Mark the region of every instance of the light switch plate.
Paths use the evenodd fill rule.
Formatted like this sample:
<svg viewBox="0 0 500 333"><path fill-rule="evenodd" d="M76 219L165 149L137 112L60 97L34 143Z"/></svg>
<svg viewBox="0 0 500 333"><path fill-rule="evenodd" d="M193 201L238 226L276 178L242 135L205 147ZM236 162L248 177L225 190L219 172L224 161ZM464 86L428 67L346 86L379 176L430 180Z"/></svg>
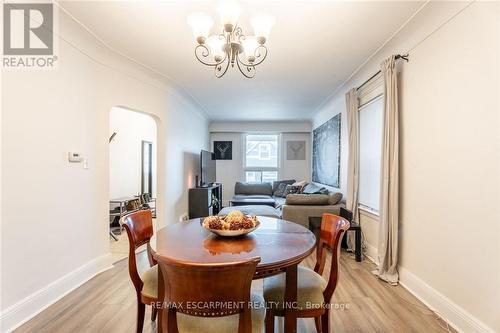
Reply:
<svg viewBox="0 0 500 333"><path fill-rule="evenodd" d="M77 163L81 162L83 158L82 157L80 153L76 152L68 152L68 158L69 162L73 163Z"/></svg>

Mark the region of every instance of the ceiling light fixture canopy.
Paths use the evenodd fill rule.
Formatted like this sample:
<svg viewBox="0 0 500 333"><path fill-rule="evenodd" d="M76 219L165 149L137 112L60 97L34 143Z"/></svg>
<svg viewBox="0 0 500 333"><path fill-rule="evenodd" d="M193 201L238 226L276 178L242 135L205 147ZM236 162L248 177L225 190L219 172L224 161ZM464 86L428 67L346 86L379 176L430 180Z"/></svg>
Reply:
<svg viewBox="0 0 500 333"><path fill-rule="evenodd" d="M216 77L220 78L226 73L230 65L234 68L235 64L241 73L248 78L253 78L255 75L255 67L263 62L267 55L267 48L265 44L269 36L270 31L274 24L274 19L269 16L258 16L251 19L251 24L254 31L254 36L244 35L242 29L238 24L238 20L241 13L241 10L238 4L232 1L224 1L218 6L221 22L223 27L220 34L210 35L210 30L213 25L213 20L209 15L202 13L191 13L188 18L188 23L191 27L196 40L198 44L195 48L195 56L202 64L214 67Z"/></svg>

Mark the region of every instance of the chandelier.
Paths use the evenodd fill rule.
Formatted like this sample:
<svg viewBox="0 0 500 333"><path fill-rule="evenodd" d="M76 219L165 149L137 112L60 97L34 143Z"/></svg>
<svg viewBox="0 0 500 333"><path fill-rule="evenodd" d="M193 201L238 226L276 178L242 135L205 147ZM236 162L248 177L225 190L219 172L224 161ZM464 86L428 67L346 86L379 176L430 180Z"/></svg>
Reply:
<svg viewBox="0 0 500 333"><path fill-rule="evenodd" d="M219 78L225 75L230 65L232 69L236 66L243 75L247 78L253 78L255 75L255 67L259 65L266 59L267 51L265 44L268 38L270 30L274 24L274 20L270 17L266 16L257 16L250 20L254 31L254 36L247 35L243 34L243 30L238 24L238 20L240 13L240 8L234 3L231 2L227 3L223 3L218 7L223 27L221 34L210 35L210 30L213 25L213 21L211 17L203 13L192 13L188 18L188 23L191 27L196 40L198 44L195 48L195 56L202 64L214 67L216 77Z"/></svg>

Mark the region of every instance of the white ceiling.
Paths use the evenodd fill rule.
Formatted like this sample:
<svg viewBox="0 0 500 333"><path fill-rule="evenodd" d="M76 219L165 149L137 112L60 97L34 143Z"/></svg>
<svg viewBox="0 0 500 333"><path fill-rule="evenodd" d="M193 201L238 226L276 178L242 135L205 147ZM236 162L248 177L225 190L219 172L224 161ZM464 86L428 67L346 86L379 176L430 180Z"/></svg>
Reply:
<svg viewBox="0 0 500 333"><path fill-rule="evenodd" d="M195 41L186 19L192 11L204 11L212 16L218 29L220 24L216 10L218 4L214 1L181 1L171 2L149 1L72 1L62 3L63 7L100 38L115 49L169 77L199 103L213 120L237 121L242 120L308 120L330 94L348 78L350 74L383 44L422 5L423 1L384 1L340 2L318 1L282 2L240 2L243 11L239 22L245 32L252 33L249 21L253 15L262 13L274 16L276 22L267 44L269 51L268 58L258 68L254 79L245 79L236 68L229 70L224 77L219 79L214 76L213 68L202 65L194 58Z"/></svg>

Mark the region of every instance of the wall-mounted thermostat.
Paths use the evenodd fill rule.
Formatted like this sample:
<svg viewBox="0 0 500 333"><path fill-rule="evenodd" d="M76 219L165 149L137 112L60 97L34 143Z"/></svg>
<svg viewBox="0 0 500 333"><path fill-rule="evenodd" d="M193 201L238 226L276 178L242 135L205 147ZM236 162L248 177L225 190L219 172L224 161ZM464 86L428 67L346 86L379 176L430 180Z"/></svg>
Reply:
<svg viewBox="0 0 500 333"><path fill-rule="evenodd" d="M68 158L69 162L76 163L77 163L81 162L83 158L82 157L80 153L76 152L69 152L68 154Z"/></svg>

